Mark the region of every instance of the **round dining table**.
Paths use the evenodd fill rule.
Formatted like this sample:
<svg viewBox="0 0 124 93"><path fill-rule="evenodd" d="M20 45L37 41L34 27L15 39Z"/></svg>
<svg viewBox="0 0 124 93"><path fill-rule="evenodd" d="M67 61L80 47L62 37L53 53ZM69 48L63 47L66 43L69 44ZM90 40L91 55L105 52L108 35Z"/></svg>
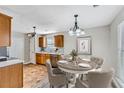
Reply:
<svg viewBox="0 0 124 93"><path fill-rule="evenodd" d="M68 61L64 60L61 60L57 62L59 69L63 70L62 71L74 74L83 74L89 72L91 70L95 69L96 66L92 64L92 63L88 61L87 63L87 61L77 62Z"/></svg>
<svg viewBox="0 0 124 93"><path fill-rule="evenodd" d="M84 75L82 74L87 74L88 72L96 69L96 68L95 64L91 64L94 62L82 60L81 62L73 61L61 60L57 62L58 66L59 69L65 72L66 72L67 77L69 74L73 74L74 75L73 80L74 80L74 84L75 84L77 76Z"/></svg>

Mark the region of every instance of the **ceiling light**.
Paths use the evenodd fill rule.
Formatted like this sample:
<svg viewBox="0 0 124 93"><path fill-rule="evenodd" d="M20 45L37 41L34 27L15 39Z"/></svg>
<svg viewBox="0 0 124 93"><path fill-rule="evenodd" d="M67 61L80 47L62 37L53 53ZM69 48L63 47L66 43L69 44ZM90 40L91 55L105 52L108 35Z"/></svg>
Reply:
<svg viewBox="0 0 124 93"><path fill-rule="evenodd" d="M70 28L69 33L71 36L75 35L78 36L86 34L85 33L83 29L79 28L78 24L77 23L77 19L78 15L76 15L78 14L74 15L75 19L75 24L73 28Z"/></svg>
<svg viewBox="0 0 124 93"><path fill-rule="evenodd" d="M27 36L30 37L34 37L36 34L35 30L36 28L37 27L33 26L34 32L30 33L27 33Z"/></svg>

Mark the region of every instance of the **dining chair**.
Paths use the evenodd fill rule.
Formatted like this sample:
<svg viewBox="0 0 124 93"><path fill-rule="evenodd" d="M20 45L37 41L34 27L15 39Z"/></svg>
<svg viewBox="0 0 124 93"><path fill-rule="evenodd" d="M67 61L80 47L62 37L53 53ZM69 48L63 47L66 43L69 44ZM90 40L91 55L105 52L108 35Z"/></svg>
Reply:
<svg viewBox="0 0 124 93"><path fill-rule="evenodd" d="M92 63L96 63L92 65L96 65L96 69L100 69L101 68L103 63L103 59L102 58L94 57L92 56L90 59Z"/></svg>
<svg viewBox="0 0 124 93"><path fill-rule="evenodd" d="M95 71L92 72L88 72L87 79L88 80L82 80L79 78L77 78L75 86L77 88L107 88L111 87L112 80L114 72L114 71L115 70L111 69L107 71L103 71L99 72L98 71L94 72Z"/></svg>
<svg viewBox="0 0 124 93"><path fill-rule="evenodd" d="M88 64L92 65L92 67L96 68L91 70L89 71L101 71L102 70L103 60L103 59L99 57L94 57L93 55L90 59L91 62ZM84 79L87 79L87 73L86 73L80 76Z"/></svg>
<svg viewBox="0 0 124 93"><path fill-rule="evenodd" d="M64 60L68 61L72 61L72 59L71 55L61 55L61 59Z"/></svg>
<svg viewBox="0 0 124 93"><path fill-rule="evenodd" d="M50 87L54 88L55 87L61 87L66 85L67 88L67 82L66 75L62 73L61 74L59 73L53 73L54 69L53 71L50 61L47 61L46 64L47 69L48 73L48 77L50 85Z"/></svg>

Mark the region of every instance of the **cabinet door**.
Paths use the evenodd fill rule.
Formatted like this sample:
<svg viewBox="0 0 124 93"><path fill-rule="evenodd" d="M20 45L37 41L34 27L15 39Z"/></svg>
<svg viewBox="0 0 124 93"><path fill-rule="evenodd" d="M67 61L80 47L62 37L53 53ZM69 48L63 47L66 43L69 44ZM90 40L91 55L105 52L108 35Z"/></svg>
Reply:
<svg viewBox="0 0 124 93"><path fill-rule="evenodd" d="M62 35L56 35L58 36L54 36L55 40L55 47L64 47L64 36Z"/></svg>
<svg viewBox="0 0 124 93"><path fill-rule="evenodd" d="M45 55L45 54L36 53L36 62L37 64L41 64L45 65L45 60L46 62Z"/></svg>
<svg viewBox="0 0 124 93"><path fill-rule="evenodd" d="M36 62L37 64L41 64L41 55L37 53L36 56Z"/></svg>
<svg viewBox="0 0 124 93"><path fill-rule="evenodd" d="M11 75L9 77L10 78L10 87L14 88L15 87L15 88L18 87L18 88L22 88L23 87L23 64L16 64L9 67L9 72L11 72L9 73ZM11 73L11 74L10 73Z"/></svg>
<svg viewBox="0 0 124 93"><path fill-rule="evenodd" d="M50 60L50 54L46 54L45 57L45 64L47 60Z"/></svg>
<svg viewBox="0 0 124 93"><path fill-rule="evenodd" d="M43 47L43 48L47 46L46 44L47 42L46 41L46 37L39 37L39 47Z"/></svg>
<svg viewBox="0 0 124 93"><path fill-rule="evenodd" d="M51 54L50 57L50 59L52 67L58 67L57 62L61 59L61 55Z"/></svg>
<svg viewBox="0 0 124 93"><path fill-rule="evenodd" d="M11 40L11 19L3 16L3 15L0 14L0 46L10 46Z"/></svg>
<svg viewBox="0 0 124 93"><path fill-rule="evenodd" d="M45 54L41 54L41 64L45 65L45 60L46 62L45 58Z"/></svg>
<svg viewBox="0 0 124 93"><path fill-rule="evenodd" d="M16 64L12 65L4 67L0 67L0 88L22 88L23 86L23 64Z"/></svg>

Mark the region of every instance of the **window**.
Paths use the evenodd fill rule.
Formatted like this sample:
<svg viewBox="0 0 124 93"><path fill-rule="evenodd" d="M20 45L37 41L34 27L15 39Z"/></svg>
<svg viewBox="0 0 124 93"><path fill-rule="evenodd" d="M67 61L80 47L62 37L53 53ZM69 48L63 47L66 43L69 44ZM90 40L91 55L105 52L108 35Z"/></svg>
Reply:
<svg viewBox="0 0 124 93"><path fill-rule="evenodd" d="M118 38L118 81L121 86L124 87L124 22L123 22L119 25Z"/></svg>
<svg viewBox="0 0 124 93"><path fill-rule="evenodd" d="M47 47L51 47L49 48L54 47L54 40L53 36L49 36L48 38L47 36Z"/></svg>

